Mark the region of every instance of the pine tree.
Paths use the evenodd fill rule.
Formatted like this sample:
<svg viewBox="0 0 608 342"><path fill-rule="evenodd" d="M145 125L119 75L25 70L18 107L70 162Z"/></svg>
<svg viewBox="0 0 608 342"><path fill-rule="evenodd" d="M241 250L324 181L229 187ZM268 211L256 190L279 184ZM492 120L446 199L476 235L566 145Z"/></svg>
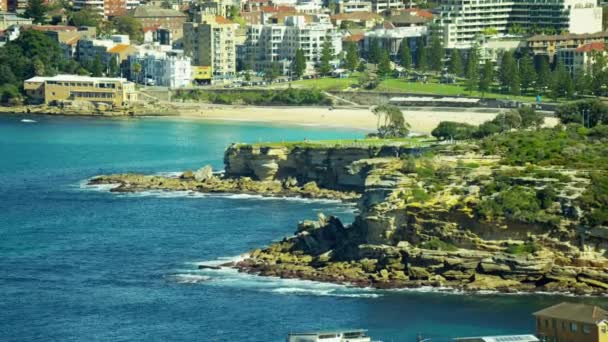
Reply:
<svg viewBox="0 0 608 342"><path fill-rule="evenodd" d="M329 74L331 72L332 68L330 63L333 57L332 48L330 41L326 38L322 44L322 48L319 68L319 72L323 75Z"/></svg>
<svg viewBox="0 0 608 342"><path fill-rule="evenodd" d="M479 58L478 47L474 46L469 52L468 59L467 58L466 76L467 80L466 84L469 91L473 91L479 83Z"/></svg>
<svg viewBox="0 0 608 342"><path fill-rule="evenodd" d="M379 61L380 55L382 50L380 47L379 42L375 39L371 39L369 43L369 45L368 62L372 64L377 64Z"/></svg>
<svg viewBox="0 0 608 342"><path fill-rule="evenodd" d="M573 96L574 90L574 85L570 74L564 65L559 62L554 72L554 84L553 89L554 93L554 97L564 97L569 98Z"/></svg>
<svg viewBox="0 0 608 342"><path fill-rule="evenodd" d="M547 56L539 56L536 71L537 76L536 83L536 90L542 93L546 88L550 86L551 80L551 72L549 67L548 58Z"/></svg>
<svg viewBox="0 0 608 342"><path fill-rule="evenodd" d="M426 47L422 46L417 46L416 54L416 58L417 68L419 71L424 72L428 70L427 49Z"/></svg>
<svg viewBox="0 0 608 342"><path fill-rule="evenodd" d="M509 51L505 51L502 56L500 65L499 74L499 80L502 87L505 92L511 93L514 85L514 79L519 75L516 75L516 69L517 65L512 53Z"/></svg>
<svg viewBox="0 0 608 342"><path fill-rule="evenodd" d="M24 16L32 19L34 23L43 24L46 22L46 14L48 10L47 6L44 4L43 0L28 0L28 5L24 12Z"/></svg>
<svg viewBox="0 0 608 342"><path fill-rule="evenodd" d="M97 54L94 59L89 70L94 77L99 77L103 75L103 71L104 69L101 60L100 55Z"/></svg>
<svg viewBox="0 0 608 342"><path fill-rule="evenodd" d="M404 38L401 43L400 48L400 54L399 54L401 66L406 69L410 68L412 64L412 56L411 52L407 38Z"/></svg>
<svg viewBox="0 0 608 342"><path fill-rule="evenodd" d="M521 84L519 68L517 64L515 64L514 67L514 72L513 76L511 80L511 84L509 86L509 90L510 94L517 95L521 94Z"/></svg>
<svg viewBox="0 0 608 342"><path fill-rule="evenodd" d="M384 77L389 76L392 70L391 69L390 58L388 53L389 52L385 50L383 51L382 51L378 65L378 70L377 72L379 76Z"/></svg>
<svg viewBox="0 0 608 342"><path fill-rule="evenodd" d="M520 59L519 68L519 73L522 91L525 92L535 84L536 80L536 70L535 72L532 56L526 55Z"/></svg>
<svg viewBox="0 0 608 342"><path fill-rule="evenodd" d="M434 71L441 71L443 67L443 59L445 55L445 52L441 43L440 39L435 35L432 39L431 44L429 48L429 52L430 68Z"/></svg>
<svg viewBox="0 0 608 342"><path fill-rule="evenodd" d="M350 71L354 71L357 67L359 63L360 58L358 52L357 47L354 43L350 43L347 47L347 52L345 62L346 66Z"/></svg>
<svg viewBox="0 0 608 342"><path fill-rule="evenodd" d="M302 49L297 49L296 52L294 60L292 64L293 72L295 76L299 78L303 76L306 69L306 59L304 55L304 53Z"/></svg>
<svg viewBox="0 0 608 342"><path fill-rule="evenodd" d="M493 82L494 74L494 69L493 64L490 60L486 60L483 67L482 72L479 83L479 91L483 94L490 91L490 88Z"/></svg>
<svg viewBox="0 0 608 342"><path fill-rule="evenodd" d="M448 67L448 71L449 73L459 77L462 77L464 73L464 69L463 67L461 55L458 49L452 49L450 57L450 59Z"/></svg>

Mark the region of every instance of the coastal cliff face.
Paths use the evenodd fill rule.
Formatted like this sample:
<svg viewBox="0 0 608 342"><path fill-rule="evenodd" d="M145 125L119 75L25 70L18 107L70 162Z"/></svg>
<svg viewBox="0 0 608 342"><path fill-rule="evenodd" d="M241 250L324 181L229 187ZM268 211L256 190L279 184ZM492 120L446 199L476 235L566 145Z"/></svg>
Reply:
<svg viewBox="0 0 608 342"><path fill-rule="evenodd" d="M302 181L315 181L322 186L334 189L353 189L363 194L358 203L359 214L351 225L345 225L334 217L320 217L318 221L305 221L300 223L295 235L266 248L252 251L249 258L236 265L240 270L257 274L345 283L383 288L428 286L456 288L469 291L492 290L511 292L555 291L582 294L600 294L608 291L608 238L603 227L581 230L581 219L585 214L576 201L591 184L588 175L574 171L556 171L550 168L514 167L501 165L499 157L446 148L429 157L399 158L373 150L328 148L319 149L303 148L242 146L229 148L225 156L227 175L232 177L251 176L261 179L275 179L294 177Z"/></svg>
<svg viewBox="0 0 608 342"><path fill-rule="evenodd" d="M256 180L266 181L273 180L282 180L292 177L303 183L313 181L322 187L336 190L363 191L368 172L380 162L376 158L419 153L419 149L396 146L372 146L363 144L359 146L355 143L350 146L308 146L304 143L297 145L284 144L270 145L232 145L226 151L224 157L226 177L250 177Z"/></svg>

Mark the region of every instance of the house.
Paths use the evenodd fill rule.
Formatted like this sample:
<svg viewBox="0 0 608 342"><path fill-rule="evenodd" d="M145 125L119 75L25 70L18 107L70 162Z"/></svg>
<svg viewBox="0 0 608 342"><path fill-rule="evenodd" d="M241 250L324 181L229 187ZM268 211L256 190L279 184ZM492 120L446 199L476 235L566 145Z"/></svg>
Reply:
<svg viewBox="0 0 608 342"><path fill-rule="evenodd" d="M565 342L608 342L608 311L594 305L563 302L533 313L536 319L536 335L544 341Z"/></svg>
<svg viewBox="0 0 608 342"><path fill-rule="evenodd" d="M116 106L124 106L137 98L134 84L123 78L114 78L94 77L75 75L68 75L64 74L50 77L34 77L24 81L24 89L27 95L33 102L51 104L66 101L85 101L95 103L104 103Z"/></svg>
<svg viewBox="0 0 608 342"><path fill-rule="evenodd" d="M356 24L363 28L370 29L381 23L383 20L382 16L381 16L376 13L366 12L353 12L349 13L342 13L330 16L331 21L335 26L340 27L343 23L347 23Z"/></svg>
<svg viewBox="0 0 608 342"><path fill-rule="evenodd" d="M557 61L562 65L573 75L574 75L588 71L594 62L594 55L596 54L606 56L606 43L602 42L592 42L580 46L576 48L568 48L558 49L557 54Z"/></svg>

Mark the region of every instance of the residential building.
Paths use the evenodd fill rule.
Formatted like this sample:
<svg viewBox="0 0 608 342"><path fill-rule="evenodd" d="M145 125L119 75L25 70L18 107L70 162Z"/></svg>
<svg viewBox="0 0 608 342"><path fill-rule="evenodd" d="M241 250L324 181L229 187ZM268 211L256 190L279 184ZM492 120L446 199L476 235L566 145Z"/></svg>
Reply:
<svg viewBox="0 0 608 342"><path fill-rule="evenodd" d="M336 14L331 16L331 22L337 27L341 27L342 23L347 23L347 26L354 24L367 29L371 29L384 20L383 17L376 13L368 12L352 12L350 13L344 13Z"/></svg>
<svg viewBox="0 0 608 342"><path fill-rule="evenodd" d="M8 11L8 0L0 0L0 12L4 12Z"/></svg>
<svg viewBox="0 0 608 342"><path fill-rule="evenodd" d="M125 15L127 11L127 7L126 0L104 0L104 16L110 18Z"/></svg>
<svg viewBox="0 0 608 342"><path fill-rule="evenodd" d="M260 25L252 25L248 28L244 54L241 62L248 65L256 71L263 71L272 66L278 65L281 73L287 74L298 49L302 49L309 68L320 62L323 43L328 39L330 43L333 55L339 54L342 50L342 42L340 34L331 23L320 22L307 23L302 16L287 17L283 25L274 24Z"/></svg>
<svg viewBox="0 0 608 342"><path fill-rule="evenodd" d="M193 82L200 85L201 84L210 84L212 80L213 75L212 70L210 66L192 66L192 71L193 77L192 75Z"/></svg>
<svg viewBox="0 0 608 342"><path fill-rule="evenodd" d="M130 80L134 81L137 83L175 88L190 86L192 83L192 69L190 57L185 56L181 50L172 50L169 46L153 45L147 45L142 47L136 52L128 56L128 70L133 70L133 66L138 63L141 67L141 71L136 74L130 73Z"/></svg>
<svg viewBox="0 0 608 342"><path fill-rule="evenodd" d="M109 39L79 39L77 46L77 54L79 62L84 64L93 62L98 58L103 65L108 66L113 59L119 66L128 56L136 51L136 48L130 44L129 37L125 35L114 35Z"/></svg>
<svg viewBox="0 0 608 342"><path fill-rule="evenodd" d="M372 12L372 5L371 1L365 0L338 0L336 3L337 6L336 9L338 13L343 13L364 12Z"/></svg>
<svg viewBox="0 0 608 342"><path fill-rule="evenodd" d="M371 42L374 41L378 43L382 49L388 51L391 57L397 56L399 53L401 45L404 39L406 39L412 52L415 52L417 47L417 43L420 38L426 37L427 33L427 27L423 26L417 26L415 27L404 27L388 29L382 28L378 28L374 30L366 32L363 45L364 51L369 52L370 50Z"/></svg>
<svg viewBox="0 0 608 342"><path fill-rule="evenodd" d="M557 52L557 60L560 65L562 65L573 75L581 74L589 70L594 61L593 58L594 54L598 54L606 56L606 43L602 42L594 42L592 43L585 44L575 48L569 48L559 49Z"/></svg>
<svg viewBox="0 0 608 342"><path fill-rule="evenodd" d="M567 32L576 34L597 32L602 30L602 9L597 4L595 0L549 0L545 1L527 0L515 0L511 1L495 0L480 1L474 0L442 0L439 12L438 22L442 26L445 44L446 48L470 48L475 40L475 36L489 32L495 35L506 35L511 30L531 31L543 29L558 32Z"/></svg>
<svg viewBox="0 0 608 342"><path fill-rule="evenodd" d="M140 0L73 0L73 6L75 10L89 9L105 17L112 17L124 15L130 10L134 9L140 5Z"/></svg>
<svg viewBox="0 0 608 342"><path fill-rule="evenodd" d="M189 22L184 24L184 37L183 42L186 55L192 57L192 65L197 66L209 66L212 68L214 79L218 80L223 79L230 79L234 77L236 72L236 55L235 32L239 25L234 23L224 17L218 16L202 15L195 18L195 22Z"/></svg>
<svg viewBox="0 0 608 342"><path fill-rule="evenodd" d="M135 8L132 12L133 17L139 20L143 27L159 26L170 30L174 40L178 40L182 38L184 24L187 20L187 15L179 11L150 6L140 6Z"/></svg>
<svg viewBox="0 0 608 342"><path fill-rule="evenodd" d="M372 4L372 11L379 13L396 9L402 9L405 7L403 1L401 0L371 0Z"/></svg>
<svg viewBox="0 0 608 342"><path fill-rule="evenodd" d="M608 31L605 32L600 32L589 34L575 34L553 35L537 35L527 39L527 47L536 55L547 55L551 62L559 49L574 49L579 47L579 46L595 42L608 42Z"/></svg>
<svg viewBox="0 0 608 342"><path fill-rule="evenodd" d="M157 43L161 45L173 45L173 39L172 34L170 30L162 27L155 26L151 27L147 27L143 29L144 33L144 43L150 44L151 43Z"/></svg>
<svg viewBox="0 0 608 342"><path fill-rule="evenodd" d="M134 84L123 78L110 78L94 77L74 75L58 75L50 77L34 77L24 81L24 89L27 95L32 101L40 103L51 104L66 101L84 101L96 103L104 103L116 106L123 106L137 99Z"/></svg>
<svg viewBox="0 0 608 342"><path fill-rule="evenodd" d="M597 342L604 342L608 341L608 311L594 305L562 302L562 303L549 307L534 313L536 320L536 335L544 341L556 341Z"/></svg>
<svg viewBox="0 0 608 342"><path fill-rule="evenodd" d="M16 26L27 25L31 25L32 23L32 19L28 18L22 18L18 16L14 13L2 12L0 12L0 30L4 31L5 30L10 27L16 25Z"/></svg>
<svg viewBox="0 0 608 342"><path fill-rule="evenodd" d="M21 27L21 31L28 30L44 31L47 36L59 43L64 53L64 57L67 59L77 58L77 43L82 38L93 39L96 35L96 27L81 27L58 25L25 25Z"/></svg>
<svg viewBox="0 0 608 342"><path fill-rule="evenodd" d="M524 49L526 46L526 41L520 37L491 37L480 40L478 44L479 48L479 61L481 65L487 60L496 63L500 63L500 57L507 51L518 51Z"/></svg>
<svg viewBox="0 0 608 342"><path fill-rule="evenodd" d="M80 10L87 9L97 13L102 16L105 16L105 0L73 0L73 6L74 10Z"/></svg>
<svg viewBox="0 0 608 342"><path fill-rule="evenodd" d="M389 12L386 20L392 23L396 27L423 26L425 26L432 22L433 18L433 14L429 11L412 8L400 10L394 10Z"/></svg>
<svg viewBox="0 0 608 342"><path fill-rule="evenodd" d="M7 0L7 10L10 12L15 12L19 11L24 10L27 8L28 4L28 0Z"/></svg>

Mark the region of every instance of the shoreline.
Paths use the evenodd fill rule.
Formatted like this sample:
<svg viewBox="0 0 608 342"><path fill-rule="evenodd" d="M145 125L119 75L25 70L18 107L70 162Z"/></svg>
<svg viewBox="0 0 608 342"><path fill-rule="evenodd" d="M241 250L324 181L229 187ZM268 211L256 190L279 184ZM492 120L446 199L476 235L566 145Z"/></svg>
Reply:
<svg viewBox="0 0 608 342"><path fill-rule="evenodd" d="M247 106L221 105L202 103L171 103L173 113L169 112L155 114L149 113L131 114L112 112L106 113L79 113L64 111L45 111L38 106L34 112L28 107L0 107L0 115L11 115L16 116L25 115L36 116L40 115L51 116L114 118L149 118L221 123L243 123L285 125L333 129L351 129L366 132L376 131L377 125L377 118L372 112L370 108L354 107L279 106ZM503 110L494 109L464 108L406 107L402 109L405 119L410 125L410 130L417 133L428 134L442 121L452 121L477 125L492 119ZM554 126L557 122L556 118L546 117L546 126Z"/></svg>

